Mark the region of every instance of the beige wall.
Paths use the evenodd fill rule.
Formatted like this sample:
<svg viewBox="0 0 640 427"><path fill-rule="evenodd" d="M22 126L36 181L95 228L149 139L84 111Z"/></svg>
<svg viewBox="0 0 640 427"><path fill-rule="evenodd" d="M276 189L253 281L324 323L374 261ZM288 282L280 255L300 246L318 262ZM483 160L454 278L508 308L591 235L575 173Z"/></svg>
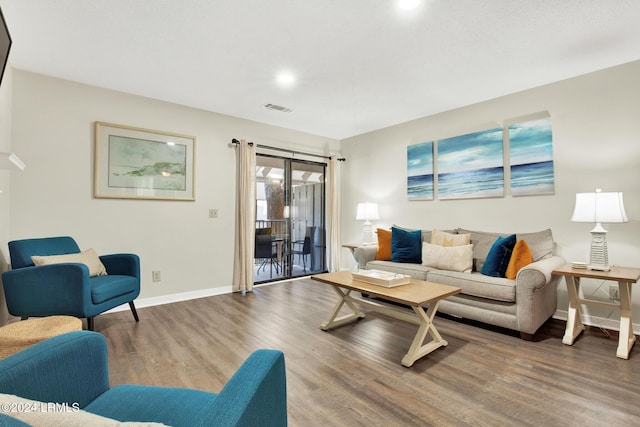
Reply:
<svg viewBox="0 0 640 427"><path fill-rule="evenodd" d="M598 188L608 191L623 191L630 223L607 225L610 263L640 267L640 83L640 61L537 88L347 139L342 142L342 152L349 160L343 169L342 192L342 242L361 241L361 224L354 219L357 202L366 200L379 202L381 219L373 226L403 225L409 227L439 228L444 229L458 227L490 231L521 232L551 228L560 254L568 260L585 260L588 256L591 224L570 222L576 192L588 192ZM489 124L501 126L505 120L534 113L548 110L553 122L553 142L555 169L555 195L485 199L436 201L408 201L406 193L406 146L413 144L458 135L485 128ZM584 281L585 294L608 298L608 283ZM598 318L617 317L610 310L588 307L585 311ZM559 289L559 309L566 312L567 300L564 282ZM640 292L636 292L633 300L636 323L640 321ZM354 265L348 251L343 250L342 259L345 266Z"/></svg>
<svg viewBox="0 0 640 427"><path fill-rule="evenodd" d="M28 166L24 172L12 176L10 239L63 235L72 235L82 249L93 247L100 253L135 252L141 257L142 283L141 299L156 299L177 294L195 296L230 290L233 268L236 154L229 146L232 138L242 138L260 143L325 154L337 152L339 141L231 117L34 74L14 69L12 146ZM196 136L196 202L96 199L92 198L93 158L93 127L95 120ZM153 270L161 270L162 282L151 282ZM219 209L219 219L209 219L209 208ZM6 235L3 250L6 254Z"/></svg>

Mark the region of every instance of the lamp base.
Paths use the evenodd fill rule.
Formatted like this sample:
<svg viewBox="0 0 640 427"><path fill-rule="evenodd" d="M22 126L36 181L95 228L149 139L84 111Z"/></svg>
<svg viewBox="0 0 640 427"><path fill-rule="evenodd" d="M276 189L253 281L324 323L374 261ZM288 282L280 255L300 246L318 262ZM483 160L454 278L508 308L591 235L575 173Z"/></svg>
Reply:
<svg viewBox="0 0 640 427"><path fill-rule="evenodd" d="M373 241L373 235L372 224L368 221L367 220L363 226L363 243L364 245L368 245L372 243Z"/></svg>
<svg viewBox="0 0 640 427"><path fill-rule="evenodd" d="M591 232L592 238L590 252L590 261L588 267L590 270L605 271L611 271L608 262L608 252L606 236L607 230L604 229L600 223L598 223Z"/></svg>

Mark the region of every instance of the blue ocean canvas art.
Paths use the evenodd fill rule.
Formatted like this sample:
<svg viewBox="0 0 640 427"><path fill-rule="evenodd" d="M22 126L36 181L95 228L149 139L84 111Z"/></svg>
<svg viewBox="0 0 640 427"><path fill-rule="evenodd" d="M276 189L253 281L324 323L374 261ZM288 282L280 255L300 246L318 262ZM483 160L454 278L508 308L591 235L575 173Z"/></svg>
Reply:
<svg viewBox="0 0 640 427"><path fill-rule="evenodd" d="M503 131L501 127L488 130L445 139L438 141L438 198L443 199L455 199L493 197L504 197Z"/></svg>
<svg viewBox="0 0 640 427"><path fill-rule="evenodd" d="M433 141L412 145L407 147L407 192L409 200L433 200L434 194L433 159Z"/></svg>
<svg viewBox="0 0 640 427"><path fill-rule="evenodd" d="M511 185L511 192L513 196L528 195L554 194L554 170L552 144L552 134L551 117L539 119L510 125L509 130Z"/></svg>

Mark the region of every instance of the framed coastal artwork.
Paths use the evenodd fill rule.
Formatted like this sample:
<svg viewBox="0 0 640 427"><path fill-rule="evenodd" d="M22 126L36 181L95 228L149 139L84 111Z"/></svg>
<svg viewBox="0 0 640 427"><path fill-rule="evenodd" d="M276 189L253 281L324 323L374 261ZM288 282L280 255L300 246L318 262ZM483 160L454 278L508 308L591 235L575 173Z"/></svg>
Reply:
<svg viewBox="0 0 640 427"><path fill-rule="evenodd" d="M119 198L142 199L177 200L191 201L195 200L194 178L195 154L195 137L101 122L95 123L94 194L95 198Z"/></svg>
<svg viewBox="0 0 640 427"><path fill-rule="evenodd" d="M511 192L513 196L554 194L554 169L552 143L552 125L550 117L538 119L509 125L508 129L510 160L511 184Z"/></svg>
<svg viewBox="0 0 640 427"><path fill-rule="evenodd" d="M437 144L437 171L438 199L459 199L493 197L504 197L503 128L494 128L487 130L439 140Z"/></svg>
<svg viewBox="0 0 640 427"><path fill-rule="evenodd" d="M409 200L433 200L434 196L434 186L433 165L434 161L433 142L426 142L413 145L407 147L407 194Z"/></svg>

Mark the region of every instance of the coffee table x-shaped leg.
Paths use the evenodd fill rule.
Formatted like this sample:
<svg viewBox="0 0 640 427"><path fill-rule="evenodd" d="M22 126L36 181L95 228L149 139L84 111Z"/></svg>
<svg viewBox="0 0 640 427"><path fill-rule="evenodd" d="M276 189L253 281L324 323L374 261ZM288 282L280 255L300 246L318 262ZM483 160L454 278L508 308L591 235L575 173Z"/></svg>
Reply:
<svg viewBox="0 0 640 427"><path fill-rule="evenodd" d="M407 310L371 300L351 297L351 289L344 289L333 284L333 288L339 298L328 319L321 325L321 329L325 331L345 324L351 321L364 318L365 314L359 310L356 304L362 304L391 317L420 325L407 353L403 358L401 362L403 366L408 367L412 366L414 362L435 350L448 344L441 336L434 325L433 320L441 299L434 300L426 309L421 305L412 305L413 313L407 311ZM340 312L345 305L350 309L349 313L339 316ZM428 334L431 338L430 342L425 343Z"/></svg>

